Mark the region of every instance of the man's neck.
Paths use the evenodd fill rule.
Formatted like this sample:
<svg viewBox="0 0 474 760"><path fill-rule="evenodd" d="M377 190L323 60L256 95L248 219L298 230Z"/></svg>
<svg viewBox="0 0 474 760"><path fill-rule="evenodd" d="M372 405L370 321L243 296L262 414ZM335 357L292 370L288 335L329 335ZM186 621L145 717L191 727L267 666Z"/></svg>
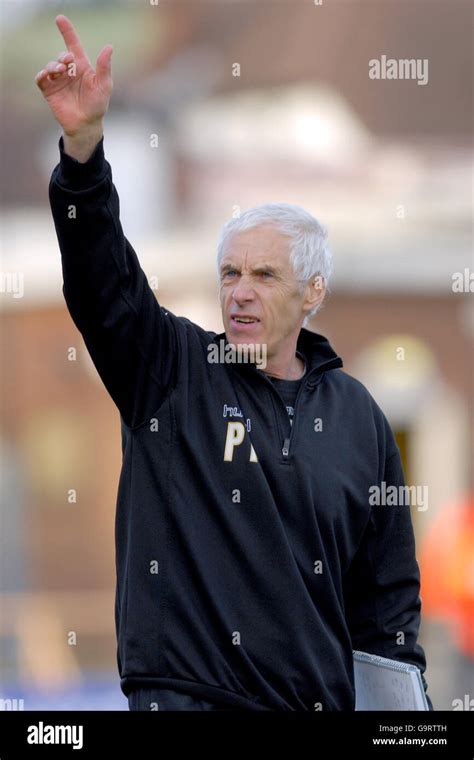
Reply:
<svg viewBox="0 0 474 760"><path fill-rule="evenodd" d="M292 360L287 362L280 360L270 360L267 364L266 368L263 370L265 374L279 379L290 380L298 380L305 374L305 363L300 356L295 355L292 358Z"/></svg>

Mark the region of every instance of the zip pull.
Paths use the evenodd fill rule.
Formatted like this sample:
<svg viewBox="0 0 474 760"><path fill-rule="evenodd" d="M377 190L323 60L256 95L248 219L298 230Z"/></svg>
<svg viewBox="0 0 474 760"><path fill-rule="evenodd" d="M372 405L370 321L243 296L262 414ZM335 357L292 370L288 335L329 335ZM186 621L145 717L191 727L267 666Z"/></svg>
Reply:
<svg viewBox="0 0 474 760"><path fill-rule="evenodd" d="M282 450L282 453L284 457L288 457L289 452L289 448L290 438L285 438Z"/></svg>

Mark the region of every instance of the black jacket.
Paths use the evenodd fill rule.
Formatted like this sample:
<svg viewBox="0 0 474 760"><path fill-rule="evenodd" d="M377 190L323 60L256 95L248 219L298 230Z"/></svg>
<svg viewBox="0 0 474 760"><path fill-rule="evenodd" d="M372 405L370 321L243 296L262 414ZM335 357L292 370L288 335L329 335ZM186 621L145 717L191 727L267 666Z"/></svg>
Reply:
<svg viewBox="0 0 474 760"><path fill-rule="evenodd" d="M425 655L417 640L420 618L419 574L409 507L369 506L369 488L381 482L403 486L404 479L399 452L386 417L364 386L342 370L342 362L325 338L302 328L297 345L307 362L307 372L299 392L288 445L288 417L284 402L270 380L254 364L210 363L209 346L214 342L223 348L224 333L216 334L164 309L159 303L119 222L119 201L101 141L87 163L81 164L65 154L60 138L61 161L53 171L48 192L62 256L65 300L73 321L81 333L98 372L121 415L123 460L116 510L116 597L117 659L124 695L136 685L151 685L180 690L217 703L239 705L252 710L353 710L355 705L352 650L358 649L415 664L425 671Z"/></svg>

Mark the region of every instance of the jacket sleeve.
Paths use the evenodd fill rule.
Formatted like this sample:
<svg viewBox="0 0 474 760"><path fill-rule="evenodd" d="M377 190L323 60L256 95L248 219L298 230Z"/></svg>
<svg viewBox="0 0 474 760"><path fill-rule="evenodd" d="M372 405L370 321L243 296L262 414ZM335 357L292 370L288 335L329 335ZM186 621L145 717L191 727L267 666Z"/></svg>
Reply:
<svg viewBox="0 0 474 760"><path fill-rule="evenodd" d="M139 263L136 253L124 235L119 218L119 198L113 182L110 164L105 159L102 138L87 162L80 163L65 153L62 136L59 141L60 162L53 170L49 186L49 198L61 254L64 296L71 318L80 332L99 375L120 412L124 422L131 427L142 424L157 410L176 380L178 356L176 328L178 318L160 306Z"/></svg>
<svg viewBox="0 0 474 760"><path fill-rule="evenodd" d="M420 670L429 709L434 709L430 698L427 693L427 683L423 674L426 669L425 652L417 642L419 632L421 608L419 567L415 555L415 540L409 504L390 505L390 500L386 498L387 504L372 504L371 514L360 545L346 576L344 593L346 617L354 649L416 665ZM390 446L390 452L385 461L383 479L387 486L405 486L405 481L400 455L392 436L394 450Z"/></svg>

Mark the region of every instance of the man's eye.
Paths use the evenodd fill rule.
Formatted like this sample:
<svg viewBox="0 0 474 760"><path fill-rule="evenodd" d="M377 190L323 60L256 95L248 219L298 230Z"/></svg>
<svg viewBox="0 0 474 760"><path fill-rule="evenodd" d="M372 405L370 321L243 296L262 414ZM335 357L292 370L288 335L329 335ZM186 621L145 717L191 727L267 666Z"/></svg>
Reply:
<svg viewBox="0 0 474 760"><path fill-rule="evenodd" d="M264 277L273 277L273 273L271 272L266 271L262 273Z"/></svg>
<svg viewBox="0 0 474 760"><path fill-rule="evenodd" d="M223 276L227 276L226 277L234 275L236 273L235 270L229 270L223 274L225 275Z"/></svg>

